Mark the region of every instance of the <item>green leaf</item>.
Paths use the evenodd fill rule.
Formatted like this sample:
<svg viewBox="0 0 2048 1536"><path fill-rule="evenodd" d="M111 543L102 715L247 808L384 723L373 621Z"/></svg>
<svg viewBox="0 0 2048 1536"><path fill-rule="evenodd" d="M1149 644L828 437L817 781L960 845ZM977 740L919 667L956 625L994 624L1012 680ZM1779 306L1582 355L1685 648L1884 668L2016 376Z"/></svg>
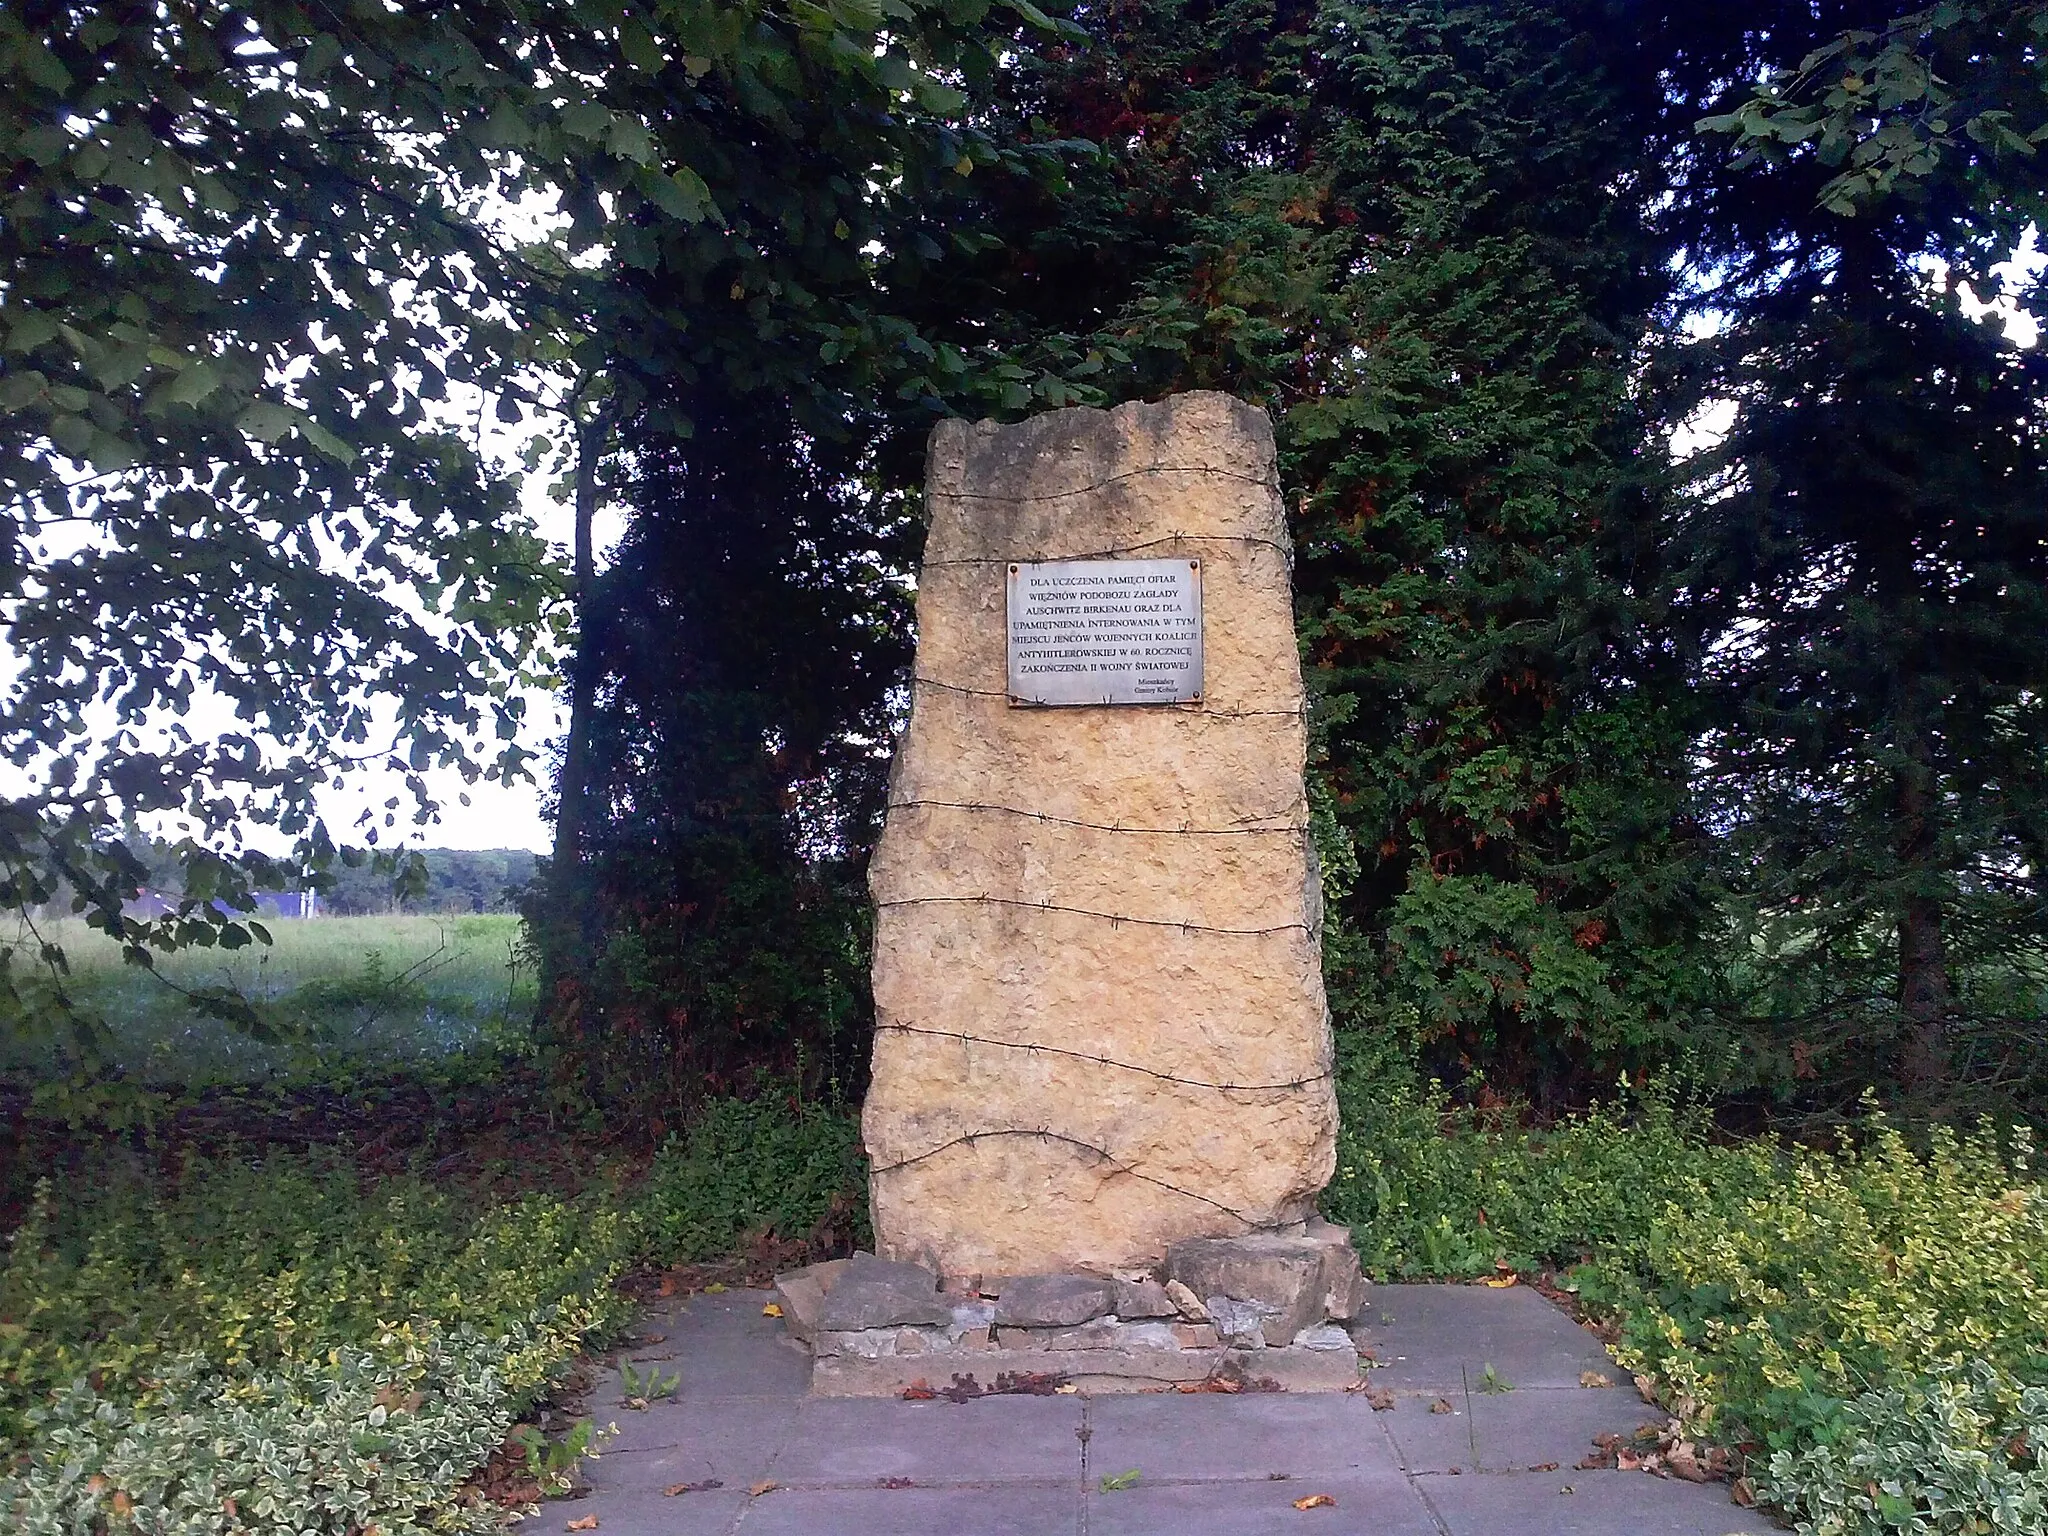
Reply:
<svg viewBox="0 0 2048 1536"><path fill-rule="evenodd" d="M575 137L591 141L603 139L612 122L612 113L599 102L581 101L571 105L562 112L561 121L564 131Z"/></svg>
<svg viewBox="0 0 2048 1536"><path fill-rule="evenodd" d="M682 167L668 176L652 170L635 177L635 184L656 207L678 221L689 224L703 222L709 210L710 190L699 175L688 167Z"/></svg>
<svg viewBox="0 0 2048 1536"><path fill-rule="evenodd" d="M258 401L245 408L237 418L236 425L245 434L267 444L275 443L289 434L298 423L298 413L290 408L274 402Z"/></svg>
<svg viewBox="0 0 2048 1536"><path fill-rule="evenodd" d="M329 459L344 464L352 464L358 456L356 449L331 431L309 417L302 417L298 424L300 432L313 447Z"/></svg>
<svg viewBox="0 0 2048 1536"><path fill-rule="evenodd" d="M318 80L342 57L342 46L331 34L321 33L315 35L298 61L297 69L299 78L308 81Z"/></svg>
<svg viewBox="0 0 2048 1536"><path fill-rule="evenodd" d="M622 25L620 36L620 52L635 68L649 74L659 73L665 66L666 60L651 33L639 21L630 19Z"/></svg>
<svg viewBox="0 0 2048 1536"><path fill-rule="evenodd" d="M196 362L181 371L165 390L165 397L173 403L197 406L220 388L221 382L215 371L203 362Z"/></svg>
<svg viewBox="0 0 2048 1536"><path fill-rule="evenodd" d="M11 62L34 83L53 93L66 93L74 84L70 72L42 40L18 33L7 40L9 50L13 56Z"/></svg>
<svg viewBox="0 0 2048 1536"><path fill-rule="evenodd" d="M55 320L42 313L31 311L14 320L7 334L7 350L19 354L26 354L58 337L60 328Z"/></svg>
<svg viewBox="0 0 2048 1536"><path fill-rule="evenodd" d="M81 416L73 414L57 414L52 417L49 430L50 438L60 451L73 458L83 460L89 458L94 436L90 423Z"/></svg>

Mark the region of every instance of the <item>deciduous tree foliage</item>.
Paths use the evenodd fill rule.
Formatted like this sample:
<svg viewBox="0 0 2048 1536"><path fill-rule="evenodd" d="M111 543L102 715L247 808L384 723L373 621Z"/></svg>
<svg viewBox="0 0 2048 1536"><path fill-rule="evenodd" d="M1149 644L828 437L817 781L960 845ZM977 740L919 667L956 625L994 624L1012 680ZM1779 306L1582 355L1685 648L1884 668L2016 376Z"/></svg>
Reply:
<svg viewBox="0 0 2048 1536"><path fill-rule="evenodd" d="M0 705L0 746L20 774L0 820L0 898L26 912L65 887L143 963L164 944L245 943L261 932L217 917L275 873L236 853L243 832L267 823L316 871L334 850L311 794L329 776L384 759L408 772L425 814L425 769L519 774L517 683L539 666L561 578L449 401L516 423L529 400L558 407L591 475L625 409L657 434L688 431L660 393L709 372L798 397L820 350L865 356L917 344L914 333L852 303L881 196L915 154L962 180L982 140L945 120L995 62L986 40L1050 22L1023 3L993 32L986 0L894 0L829 6L564 0L320 7L169 0L155 5L28 3L0 13L0 139L8 196L0 238L0 494L6 497L0 600L16 665ZM183 911L154 925L122 917L142 870L111 832L168 815L188 829ZM548 236L523 244L503 233L528 197L553 210ZM61 994L62 954L41 956Z"/></svg>
<svg viewBox="0 0 2048 1536"><path fill-rule="evenodd" d="M489 177L482 146L455 130L498 68L514 66L515 33L466 34L415 10L186 3L136 6L28 2L0 13L0 366L0 602L11 652L0 730L14 790L0 809L0 901L25 911L63 886L143 964L156 945L250 942L248 924L218 921L210 901L241 908L265 870L233 859L242 832L265 824L316 863L332 846L312 810L312 788L355 763L388 759L405 771L519 772L521 753L477 744L515 734L518 706L508 686L532 657L554 577L512 497L435 409L450 377L482 382L507 371L517 346L514 319L496 282L504 260L464 203ZM183 911L151 925L121 916L142 868L109 833L127 819L168 817L186 829ZM61 954L45 948L41 960L61 993Z"/></svg>

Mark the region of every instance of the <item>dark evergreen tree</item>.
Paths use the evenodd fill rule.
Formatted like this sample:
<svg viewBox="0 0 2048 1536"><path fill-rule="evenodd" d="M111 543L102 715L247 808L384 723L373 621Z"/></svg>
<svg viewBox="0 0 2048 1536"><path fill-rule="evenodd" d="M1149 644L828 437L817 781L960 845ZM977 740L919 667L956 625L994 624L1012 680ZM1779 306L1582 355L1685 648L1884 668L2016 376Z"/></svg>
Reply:
<svg viewBox="0 0 2048 1536"><path fill-rule="evenodd" d="M1950 5L1901 17L1892 5L1754 6L1754 56L1744 78L1770 70L1770 87L1707 128L1744 130L1747 146L1702 143L1697 175L1676 212L1720 332L1699 347L1704 392L1736 403L1736 416L1678 538L1688 616L1707 649L1701 677L1713 722L1701 766L1749 923L1740 933L1755 1015L1803 1075L1848 1098L1875 1078L1928 1099L1968 1082L2041 1090L2040 987L2048 918L2041 877L2048 812L2043 697L2048 684L2048 421L2042 406L2048 360L1967 311L1964 281L1985 297L2042 202L2043 179L2027 140L2048 122L2048 9L2038 5Z"/></svg>

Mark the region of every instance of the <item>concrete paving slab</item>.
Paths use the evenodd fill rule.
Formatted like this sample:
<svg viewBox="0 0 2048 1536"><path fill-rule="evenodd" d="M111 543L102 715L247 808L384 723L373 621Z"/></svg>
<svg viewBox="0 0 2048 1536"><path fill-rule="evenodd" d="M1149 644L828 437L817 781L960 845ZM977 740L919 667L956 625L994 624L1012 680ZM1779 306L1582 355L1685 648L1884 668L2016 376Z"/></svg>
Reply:
<svg viewBox="0 0 2048 1536"><path fill-rule="evenodd" d="M1077 1483L1081 1473L1082 1401L1077 1397L997 1396L956 1404L948 1401L908 1402L874 1399L811 1399L803 1405L790 1438L775 1465L775 1477L785 1484L827 1483L870 1484L883 1477L903 1477L925 1485L1035 1480Z"/></svg>
<svg viewBox="0 0 2048 1536"><path fill-rule="evenodd" d="M708 1411L700 1407L670 1415L656 1422L674 1436L662 1444L628 1445L615 1440L607 1444L594 1462L586 1463L588 1482L600 1489L640 1482L662 1486L716 1479L731 1487L743 1488L770 1475L796 1421L794 1406L763 1412L768 1405L733 1402Z"/></svg>
<svg viewBox="0 0 2048 1536"><path fill-rule="evenodd" d="M762 1306L772 1299L773 1292L750 1290L707 1295L662 1304L645 1315L635 1333L646 1341L630 1345L620 1355L638 1368L679 1376L676 1398L775 1397L795 1399L804 1395L809 1383L810 1356L789 1340L780 1320L762 1315ZM606 1373L592 1405L617 1403L619 1383L616 1371Z"/></svg>
<svg viewBox="0 0 2048 1536"><path fill-rule="evenodd" d="M588 1412L599 1430L614 1425L619 1433L602 1448L608 1454L662 1450L674 1447L697 1447L703 1456L751 1462L781 1446L800 1409L801 1399L731 1398L656 1399L644 1411L593 1402Z"/></svg>
<svg viewBox="0 0 2048 1536"><path fill-rule="evenodd" d="M1145 1482L1111 1494L1092 1490L1087 1497L1088 1536L1270 1536L1440 1536L1440 1529L1408 1480L1395 1473L1274 1480L1156 1484ZM1304 1511L1294 1508L1294 1500L1317 1493L1328 1494L1336 1503ZM1489 1536L1520 1535L1511 1526Z"/></svg>
<svg viewBox="0 0 2048 1536"><path fill-rule="evenodd" d="M1519 1286L1500 1290L1470 1286L1385 1285L1371 1287L1364 1316L1351 1329L1361 1348L1375 1357L1369 1380L1378 1388L1448 1391L1461 1388L1461 1366L1476 1390L1487 1364L1516 1387L1577 1387L1582 1371L1599 1369L1623 1384L1628 1380L1595 1337L1538 1292Z"/></svg>
<svg viewBox="0 0 2048 1536"><path fill-rule="evenodd" d="M1145 1478L1183 1480L1395 1473L1399 1465L1392 1445L1361 1394L1169 1394L1097 1398L1088 1407L1090 1478L1137 1468Z"/></svg>
<svg viewBox="0 0 2048 1536"><path fill-rule="evenodd" d="M740 1526L745 1536L1068 1536L1081 1530L1079 1495L1073 1486L1008 1485L938 1489L779 1489L750 1502ZM612 1536L607 1524L601 1536Z"/></svg>
<svg viewBox="0 0 2048 1536"><path fill-rule="evenodd" d="M1568 1471L1593 1450L1593 1435L1603 1432L1630 1434L1643 1424L1662 1426L1669 1416L1642 1401L1632 1387L1600 1390L1573 1388L1523 1388L1499 1394L1447 1394L1397 1394L1395 1408L1380 1415L1408 1470L1438 1472L1457 1466L1460 1470L1520 1471L1551 1462ZM1449 1401L1453 1411L1441 1414L1430 1412L1432 1401Z"/></svg>
<svg viewBox="0 0 2048 1536"><path fill-rule="evenodd" d="M515 1529L536 1536L564 1532L569 1521L598 1516L600 1536L728 1536L748 1501L746 1487L666 1497L655 1483L639 1483L594 1491L585 1497L547 1503Z"/></svg>
<svg viewBox="0 0 2048 1536"><path fill-rule="evenodd" d="M1477 1475L1419 1477L1415 1482L1453 1536L1656 1536L1756 1536L1779 1529L1764 1516L1733 1504L1726 1484L1697 1485L1636 1472L1600 1471Z"/></svg>
<svg viewBox="0 0 2048 1536"><path fill-rule="evenodd" d="M1396 1390L1396 1409L1375 1415L1363 1394L1181 1394L983 1398L965 1403L805 1397L806 1356L780 1342L780 1324L759 1314L767 1292L735 1292L662 1305L641 1327L662 1338L631 1346L626 1358L682 1376L678 1394L638 1413L619 1408L616 1371L599 1384L592 1416L619 1422L623 1438L588 1470L590 1496L544 1507L531 1529L548 1532L595 1513L600 1536L1111 1536L1261 1536L1267 1532L1388 1536L1750 1536L1775 1527L1729 1501L1725 1487L1573 1467L1602 1428L1625 1433L1656 1418L1587 1333L1531 1291L1461 1287L1375 1287L1363 1336L1382 1345L1374 1385ZM1490 1395L1476 1389L1487 1362L1516 1390ZM1623 1385L1602 1391L1578 1385L1581 1370L1602 1369ZM1103 1494L1100 1478L1136 1468L1137 1486ZM1292 1501L1316 1491L1333 1495L1336 1506L1298 1512ZM715 1479L722 1488L664 1498L663 1487ZM1426 1406L1440 1395L1457 1411L1433 1416ZM756 1498L748 1490L767 1478L780 1486ZM1501 1471L1555 1461L1555 1472ZM1459 1368L1475 1386L1468 1409Z"/></svg>

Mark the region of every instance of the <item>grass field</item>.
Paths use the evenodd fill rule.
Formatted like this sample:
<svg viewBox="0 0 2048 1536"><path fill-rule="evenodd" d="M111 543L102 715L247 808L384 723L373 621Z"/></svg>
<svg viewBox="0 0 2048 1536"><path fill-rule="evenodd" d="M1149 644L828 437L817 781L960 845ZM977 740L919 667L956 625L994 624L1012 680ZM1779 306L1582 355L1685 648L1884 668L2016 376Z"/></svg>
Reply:
<svg viewBox="0 0 2048 1536"><path fill-rule="evenodd" d="M300 1080L363 1068L388 1071L483 1047L510 1045L523 1039L534 998L532 969L521 948L522 923L516 915L336 917L268 923L274 943L235 950L190 950L158 958L156 973L124 963L114 942L76 920L40 925L41 935L61 946L72 971L68 989L84 1011L104 1024L113 1060L129 1079L170 1086ZM185 994L208 988L233 988L248 1000L274 1039L258 1039L205 1014ZM0 1033L0 1072L44 1066L54 1044L30 1045ZM21 950L27 935L9 933L17 975L31 966L34 949Z"/></svg>

